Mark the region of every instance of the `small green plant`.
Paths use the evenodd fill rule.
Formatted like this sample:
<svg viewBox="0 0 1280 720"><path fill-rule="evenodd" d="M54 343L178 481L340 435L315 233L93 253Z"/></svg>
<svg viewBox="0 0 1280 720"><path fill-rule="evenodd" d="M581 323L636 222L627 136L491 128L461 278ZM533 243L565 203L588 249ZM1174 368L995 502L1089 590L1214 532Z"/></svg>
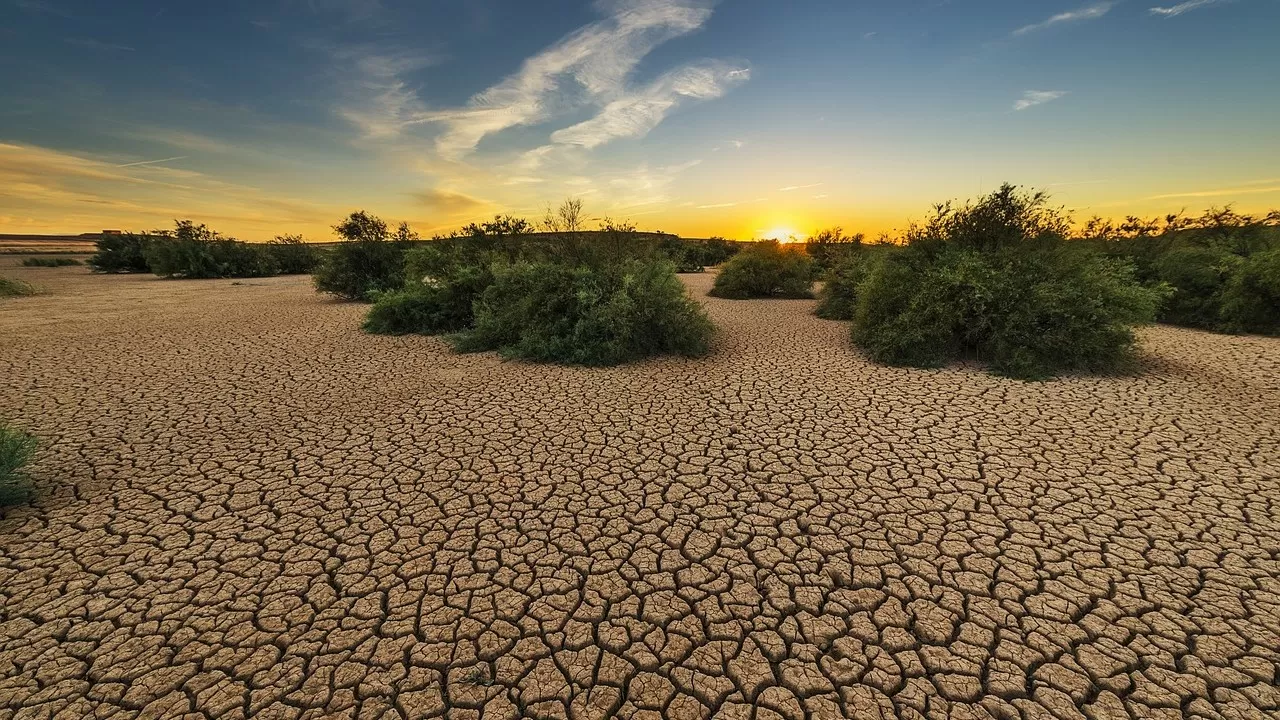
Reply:
<svg viewBox="0 0 1280 720"><path fill-rule="evenodd" d="M28 464L37 449L37 442L34 437L8 425L0 422L0 505L12 505L27 501L32 493L30 479L24 471L24 466Z"/></svg>
<svg viewBox="0 0 1280 720"><path fill-rule="evenodd" d="M146 248L153 236L163 235L165 233L157 232L152 235L128 233L109 235L104 235L97 241L95 254L89 259L88 264L95 272L108 273L150 273L151 269L146 258Z"/></svg>
<svg viewBox="0 0 1280 720"><path fill-rule="evenodd" d="M401 224L394 235L390 234L386 222L363 211L353 213L333 228L344 241L328 251L314 271L314 282L318 291L335 295L345 300L370 301L378 294L399 289L404 283L404 262L406 249L419 238L405 223Z"/></svg>
<svg viewBox="0 0 1280 720"><path fill-rule="evenodd" d="M72 258L32 257L23 260L22 265L26 267L59 267L78 266L82 264L79 260Z"/></svg>
<svg viewBox="0 0 1280 720"><path fill-rule="evenodd" d="M38 290L32 285L24 281L10 278L0 277L0 297L12 297L29 296L38 294Z"/></svg>
<svg viewBox="0 0 1280 720"><path fill-rule="evenodd" d="M766 298L812 298L813 264L807 254L799 247L786 247L774 240L758 242L743 250L726 263L719 273L709 294L714 297L733 299Z"/></svg>

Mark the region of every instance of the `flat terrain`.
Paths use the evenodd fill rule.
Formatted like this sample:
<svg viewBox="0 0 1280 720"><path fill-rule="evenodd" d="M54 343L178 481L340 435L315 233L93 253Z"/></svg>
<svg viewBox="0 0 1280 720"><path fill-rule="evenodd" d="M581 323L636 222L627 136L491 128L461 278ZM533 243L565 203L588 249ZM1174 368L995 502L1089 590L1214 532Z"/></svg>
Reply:
<svg viewBox="0 0 1280 720"><path fill-rule="evenodd" d="M810 301L705 301L722 331L711 358L662 360L616 369L573 369L454 355L437 339L367 337L357 330L363 308L316 297L305 278L189 282L90 274L83 268L0 270L48 287L49 295L0 302L0 412L46 439L34 470L44 495L36 505L3 511L0 527L0 718L234 718L548 717L809 717L1264 718L1280 711L1280 340L1222 336L1162 327L1144 332L1148 371L1138 378L1075 378L1033 385L996 378L973 368L921 371L872 366L848 346L846 325L813 318ZM704 294L712 277L691 276L693 291Z"/></svg>

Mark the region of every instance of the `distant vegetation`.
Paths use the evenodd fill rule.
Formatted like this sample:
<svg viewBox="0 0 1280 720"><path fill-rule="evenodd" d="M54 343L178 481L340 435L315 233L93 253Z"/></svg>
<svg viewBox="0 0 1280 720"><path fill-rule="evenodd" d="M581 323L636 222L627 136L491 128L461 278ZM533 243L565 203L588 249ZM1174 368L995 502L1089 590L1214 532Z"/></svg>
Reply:
<svg viewBox="0 0 1280 720"><path fill-rule="evenodd" d="M1195 219L1173 214L1160 220L1144 220L1132 217L1117 225L1095 218L1086 225L1083 234L1087 243L1112 256L1132 262L1138 278L1149 287L1167 286L1171 293L1156 317L1161 322L1223 332L1280 335L1280 211L1261 217L1238 214L1230 208L1209 210Z"/></svg>
<svg viewBox="0 0 1280 720"><path fill-rule="evenodd" d="M467 227L460 233L417 245L405 254L403 287L378 294L363 326L369 333L447 335L456 349L463 352L495 350L506 357L580 365L612 365L663 354L698 356L707 353L713 328L701 305L689 298L663 240L607 220L603 232L589 234L575 229L533 234L530 222L502 215L490 222ZM569 201L557 213L547 213L552 227L577 228L581 207Z"/></svg>
<svg viewBox="0 0 1280 720"><path fill-rule="evenodd" d="M32 493L30 480L23 470L34 454L37 446L36 438L0 421L0 506L16 504L27 501Z"/></svg>
<svg viewBox="0 0 1280 720"><path fill-rule="evenodd" d="M27 282L15 279L0 277L0 297L11 297L28 296L38 294L38 290L34 286Z"/></svg>
<svg viewBox="0 0 1280 720"><path fill-rule="evenodd" d="M803 247L798 245L784 245L774 240L752 243L726 263L717 276L710 294L715 297L731 299L770 298L811 298L814 274L814 263Z"/></svg>
<svg viewBox="0 0 1280 720"><path fill-rule="evenodd" d="M81 261L73 258L51 257L31 257L23 260L22 265L26 267L56 267L77 266L82 265Z"/></svg>
<svg viewBox="0 0 1280 720"><path fill-rule="evenodd" d="M174 231L158 230L143 234L126 233L117 235L104 235L97 243L97 251L88 263L95 271L105 273L153 273L162 277L194 279L263 277L285 274L304 274L312 271L319 259L319 251L298 236L282 235L267 243L248 243L226 237L202 224L182 219L176 222Z"/></svg>

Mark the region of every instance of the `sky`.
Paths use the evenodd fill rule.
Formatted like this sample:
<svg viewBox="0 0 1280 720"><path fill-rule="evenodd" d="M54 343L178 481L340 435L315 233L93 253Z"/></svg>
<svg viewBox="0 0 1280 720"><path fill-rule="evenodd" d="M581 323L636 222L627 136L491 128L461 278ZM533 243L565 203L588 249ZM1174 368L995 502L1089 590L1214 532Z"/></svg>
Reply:
<svg viewBox="0 0 1280 720"><path fill-rule="evenodd" d="M1047 190L1078 218L1153 215L1230 203L1249 213L1280 206L1279 0L539 0L181 0L0 0L0 233L58 233L162 228L187 217L241 239L260 240L291 232L329 241L333 223L361 208L430 236L501 212L536 218L566 197L580 197L590 218L608 217L690 237L804 235L831 225L875 235L923 218L935 202L973 197L1006 182Z"/></svg>

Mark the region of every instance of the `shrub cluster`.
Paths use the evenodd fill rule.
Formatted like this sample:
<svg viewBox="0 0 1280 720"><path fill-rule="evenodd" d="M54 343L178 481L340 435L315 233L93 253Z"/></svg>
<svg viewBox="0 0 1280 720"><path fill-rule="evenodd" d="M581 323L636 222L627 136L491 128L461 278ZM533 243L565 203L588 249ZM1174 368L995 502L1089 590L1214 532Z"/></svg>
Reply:
<svg viewBox="0 0 1280 720"><path fill-rule="evenodd" d="M35 453L37 443L35 437L0 422L0 505L10 505L24 502L30 497L32 490L29 478L24 471L24 467Z"/></svg>
<svg viewBox="0 0 1280 720"><path fill-rule="evenodd" d="M1261 218L1238 214L1229 208L1213 209L1194 219L1171 214L1162 221L1130 218L1118 226L1095 219L1085 228L1085 237L1106 253L1132 261L1139 277L1149 287L1167 286L1172 292L1156 318L1161 322L1223 332L1243 332L1280 335L1280 275L1275 264L1280 248L1280 212Z"/></svg>
<svg viewBox="0 0 1280 720"><path fill-rule="evenodd" d="M313 272L320 260L320 254L315 246L309 243L300 235L281 235L259 247L269 260L276 274L284 275L307 274Z"/></svg>
<svg viewBox="0 0 1280 720"><path fill-rule="evenodd" d="M710 294L715 297L731 299L767 298L812 298L813 262L802 248L785 246L774 240L755 242L737 254L725 264L717 276Z"/></svg>
<svg viewBox="0 0 1280 720"><path fill-rule="evenodd" d="M701 273L708 267L719 265L735 255L740 250L740 244L720 237L713 237L705 239L688 239L665 235L659 251L675 265L678 273Z"/></svg>
<svg viewBox="0 0 1280 720"><path fill-rule="evenodd" d="M806 240L804 247L806 252L813 261L814 272L820 277L829 273L847 257L859 252L863 246L865 237L860 233L852 235L845 235L841 227L833 227L819 232Z"/></svg>
<svg viewBox="0 0 1280 720"><path fill-rule="evenodd" d="M393 235L384 221L363 211L356 211L333 228L343 241L328 251L315 269L314 282L317 290L351 301L371 301L379 294L396 290L404 286L404 258L407 248L420 238L403 222Z"/></svg>
<svg viewBox="0 0 1280 720"><path fill-rule="evenodd" d="M152 236L145 246L144 253L147 263L153 273L162 277L196 279L239 277L263 277L276 274L274 263L263 247L223 237L203 224L198 225L187 219L176 223L175 231L171 234Z"/></svg>
<svg viewBox="0 0 1280 720"><path fill-rule="evenodd" d="M1134 326L1152 322L1165 291L1140 285L1129 262L1108 257L1083 244L1069 242L1066 215L1047 205L1046 195L1025 193L1009 185L962 208L940 205L924 226L910 229L905 247L884 251L878 259L860 269L845 268L852 281L838 280L830 292L849 296L828 298L832 313L853 311L852 340L878 362L919 367L936 367L967 356L987 362L996 373L1023 379L1043 379L1061 372L1115 372L1128 367L1135 347Z"/></svg>
<svg viewBox="0 0 1280 720"><path fill-rule="evenodd" d="M14 297L35 295L39 291L32 285L24 281L10 278L0 277L0 297Z"/></svg>
<svg viewBox="0 0 1280 720"><path fill-rule="evenodd" d="M82 265L81 261L74 258L54 257L31 257L23 260L22 265L26 267L60 267L77 266Z"/></svg>
<svg viewBox="0 0 1280 720"><path fill-rule="evenodd" d="M141 234L125 233L116 235L104 235L96 242L96 252L87 263L95 272L110 273L149 273L151 270L144 253L151 236Z"/></svg>
<svg viewBox="0 0 1280 720"><path fill-rule="evenodd" d="M248 243L225 237L203 224L183 220L175 222L174 231L155 231L145 234L104 235L97 243L97 251L88 263L94 271L110 273L153 273L162 277L194 279L260 277L288 274L304 274L312 271L320 258L317 250L298 235L284 235L264 244Z"/></svg>
<svg viewBox="0 0 1280 720"><path fill-rule="evenodd" d="M383 334L449 334L455 349L464 352L496 350L506 357L580 365L611 365L663 354L698 356L707 352L713 327L700 305L689 298L662 246L654 237L614 226L602 233L527 234L521 225L496 220L473 235L442 238L413 248L405 254L404 287L379 294L364 323L366 331Z"/></svg>
<svg viewBox="0 0 1280 720"><path fill-rule="evenodd" d="M537 361L587 365L612 365L658 355L702 356L708 351L712 326L703 309L689 297L668 260L648 259L594 265L576 265L544 260L494 265L493 281L475 301L473 327L457 335L454 344L460 352L498 350L502 355Z"/></svg>

